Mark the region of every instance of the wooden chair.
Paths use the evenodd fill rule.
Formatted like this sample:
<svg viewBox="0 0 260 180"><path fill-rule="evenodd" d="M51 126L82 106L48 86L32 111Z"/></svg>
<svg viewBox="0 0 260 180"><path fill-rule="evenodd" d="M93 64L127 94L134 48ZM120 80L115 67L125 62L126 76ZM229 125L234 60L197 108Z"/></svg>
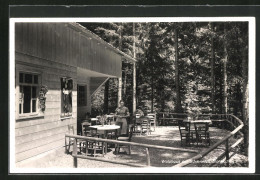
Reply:
<svg viewBox="0 0 260 180"><path fill-rule="evenodd" d="M196 123L194 124L196 133L196 137L197 147L198 145L199 142L203 143L203 141L210 146L210 142L209 127L208 123Z"/></svg>
<svg viewBox="0 0 260 180"><path fill-rule="evenodd" d="M82 130L81 135L84 136L91 136L92 132L91 134L91 128L88 127L92 125L91 124L90 122L82 122L81 125L82 129L81 127Z"/></svg>
<svg viewBox="0 0 260 180"><path fill-rule="evenodd" d="M190 145L190 144L193 140L193 133L190 128L191 127L191 123L189 122L184 122L180 120L178 122L179 130L181 138L181 146L183 146L183 142L185 142L185 145Z"/></svg>
<svg viewBox="0 0 260 180"><path fill-rule="evenodd" d="M147 134L145 135L151 134L150 118L148 117L143 117L142 120L141 129L142 127L141 134L143 133Z"/></svg>
<svg viewBox="0 0 260 180"><path fill-rule="evenodd" d="M112 125L110 124L115 124L114 120L115 122L114 118L115 120L114 115L110 115L112 114L108 115L107 114L107 119L105 120L109 123L108 124Z"/></svg>
<svg viewBox="0 0 260 180"><path fill-rule="evenodd" d="M117 131L113 130L109 131L107 133L107 139L117 139L117 138L121 133L121 131L123 123L121 122L115 122L115 126L116 125L120 126L120 129L115 130Z"/></svg>
<svg viewBox="0 0 260 180"><path fill-rule="evenodd" d="M151 113L149 114L148 115L149 119L150 117L150 127L152 128L153 126L153 131L155 131L156 121L156 114L152 113Z"/></svg>
<svg viewBox="0 0 260 180"><path fill-rule="evenodd" d="M70 150L70 147L73 146L74 140L76 138L72 138L68 137L70 138L65 138L65 153L68 154ZM72 125L68 125L68 134L72 135L76 135L75 134L74 126ZM77 140L77 146L79 147L80 153L84 145L83 144L84 140Z"/></svg>
<svg viewBox="0 0 260 180"><path fill-rule="evenodd" d="M140 118L142 116L140 114L136 114L136 118Z"/></svg>
<svg viewBox="0 0 260 180"><path fill-rule="evenodd" d="M132 124L131 123L128 127L128 135L126 136L120 136L116 139L119 141L122 141L131 142L132 138L134 125ZM127 147L130 155L131 153L131 145L119 145L119 144L115 146L115 150L116 154L118 154L120 150L120 148L125 147Z"/></svg>
<svg viewBox="0 0 260 180"><path fill-rule="evenodd" d="M141 135L141 133L142 127L141 129L142 120L140 119L141 115L140 114L136 114L134 118L134 127L133 132L136 133L140 133Z"/></svg>
<svg viewBox="0 0 260 180"><path fill-rule="evenodd" d="M88 140L86 143L86 155L94 155L93 156L95 157L97 155L97 151L100 150L102 155L104 156L105 146L103 142L99 142L95 140ZM94 128L90 129L90 134L87 134L88 137L91 137L100 138L100 134L97 133L97 129L92 129ZM89 149L92 152L89 154Z"/></svg>
<svg viewBox="0 0 260 180"><path fill-rule="evenodd" d="M102 155L104 155L104 143L91 140L86 140L88 141L84 141L83 144L85 147L86 151L86 155L89 155L88 151L91 150L91 155L96 156L96 152L97 150L101 150L102 151ZM81 135L83 136L99 138L100 136L101 135L97 133L97 129L90 128L88 127L92 124L89 122L84 122L80 125L82 125L82 131Z"/></svg>

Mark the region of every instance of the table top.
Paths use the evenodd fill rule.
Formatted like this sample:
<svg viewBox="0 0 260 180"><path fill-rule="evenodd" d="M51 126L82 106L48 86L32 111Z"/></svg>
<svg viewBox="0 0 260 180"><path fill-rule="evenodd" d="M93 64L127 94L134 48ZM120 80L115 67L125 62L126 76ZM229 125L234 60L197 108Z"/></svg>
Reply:
<svg viewBox="0 0 260 180"><path fill-rule="evenodd" d="M91 121L98 121L98 119L96 118L91 118Z"/></svg>
<svg viewBox="0 0 260 180"><path fill-rule="evenodd" d="M89 126L90 128L94 128L98 130L113 130L120 129L120 126L116 125L103 125L105 126L99 125L92 125L94 126Z"/></svg>
<svg viewBox="0 0 260 180"><path fill-rule="evenodd" d="M212 123L212 120L183 120L183 122L197 123Z"/></svg>

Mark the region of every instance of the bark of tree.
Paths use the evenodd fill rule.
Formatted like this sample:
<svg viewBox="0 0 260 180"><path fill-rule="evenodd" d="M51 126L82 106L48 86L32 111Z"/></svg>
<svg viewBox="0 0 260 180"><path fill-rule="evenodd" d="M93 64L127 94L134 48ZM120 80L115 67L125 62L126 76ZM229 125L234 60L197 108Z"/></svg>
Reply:
<svg viewBox="0 0 260 180"><path fill-rule="evenodd" d="M174 36L175 46L174 44L175 50L175 76L176 92L176 112L182 112L181 104L180 91L179 77L179 73L178 56L178 34L177 27L174 27Z"/></svg>
<svg viewBox="0 0 260 180"><path fill-rule="evenodd" d="M122 72L124 72L124 79L123 88L124 86L123 91L123 95L125 98L126 94L126 69Z"/></svg>
<svg viewBox="0 0 260 180"><path fill-rule="evenodd" d="M225 35L223 46L224 44L224 52L223 67L223 113L226 114L227 114L228 107L227 106L227 62L228 58L227 51L227 46L226 31L225 26L224 28L224 37Z"/></svg>
<svg viewBox="0 0 260 180"><path fill-rule="evenodd" d="M136 63L133 63L133 115L136 111ZM135 40L135 23L133 23L133 55L134 59L136 59L136 55Z"/></svg>
<svg viewBox="0 0 260 180"><path fill-rule="evenodd" d="M211 39L211 97L212 109L212 113L216 113L215 95L215 86L216 88L215 81L215 63L214 48L214 38L212 34ZM214 29L214 28L212 23L210 24L211 28L212 33Z"/></svg>
<svg viewBox="0 0 260 180"><path fill-rule="evenodd" d="M123 88L124 86L123 91L123 96L126 97L126 90L127 76L127 70L129 69L125 68L124 73L124 83Z"/></svg>
<svg viewBox="0 0 260 180"><path fill-rule="evenodd" d="M154 107L153 109L154 106L154 69L152 65L152 67L151 82L151 110L152 114L153 112Z"/></svg>
<svg viewBox="0 0 260 180"><path fill-rule="evenodd" d="M118 78L118 107L120 103L119 103L122 98L122 77ZM122 50L122 26L121 28L122 24L119 28L119 50Z"/></svg>
<svg viewBox="0 0 260 180"><path fill-rule="evenodd" d="M248 112L249 99L248 90L248 75L247 52L247 47L243 52L242 66L243 78L243 113L243 121L245 126L244 127L244 138L245 152L248 153L248 119L249 121Z"/></svg>

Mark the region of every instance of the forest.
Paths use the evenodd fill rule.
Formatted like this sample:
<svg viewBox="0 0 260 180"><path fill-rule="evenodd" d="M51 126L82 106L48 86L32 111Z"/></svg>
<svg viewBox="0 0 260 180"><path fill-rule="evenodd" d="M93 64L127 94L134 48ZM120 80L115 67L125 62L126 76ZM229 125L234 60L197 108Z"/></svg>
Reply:
<svg viewBox="0 0 260 180"><path fill-rule="evenodd" d="M146 112L173 112L198 113L214 113L233 114L242 119L246 128L248 125L248 37L248 22L153 22L141 23L135 22L133 23L80 23L80 24L99 36L104 40L125 53L137 60L136 65L136 103L137 109L141 109ZM115 112L117 105L118 79L111 77L96 94L92 96L92 114ZM133 65L128 62L122 62L122 98L132 114L133 74Z"/></svg>

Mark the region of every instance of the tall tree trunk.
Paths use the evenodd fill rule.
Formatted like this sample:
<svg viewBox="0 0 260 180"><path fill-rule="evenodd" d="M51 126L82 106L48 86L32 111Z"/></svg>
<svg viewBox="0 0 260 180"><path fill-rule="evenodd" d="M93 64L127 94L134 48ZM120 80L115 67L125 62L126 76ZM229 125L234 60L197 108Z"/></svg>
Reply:
<svg viewBox="0 0 260 180"><path fill-rule="evenodd" d="M228 58L227 51L227 46L226 31L226 30L224 26L224 37L225 35L224 42L224 52L223 67L223 113L226 114L227 114L228 107L227 102L227 62Z"/></svg>
<svg viewBox="0 0 260 180"><path fill-rule="evenodd" d="M104 97L104 109L103 113L106 114L110 113L108 112L109 106L108 108L108 103L109 99L108 101L109 95L109 79L108 79L105 84Z"/></svg>
<svg viewBox="0 0 260 180"><path fill-rule="evenodd" d="M120 103L120 100L122 100L122 77L118 78L118 107ZM119 50L122 50L122 27L121 26L123 25L120 25L119 30Z"/></svg>
<svg viewBox="0 0 260 180"><path fill-rule="evenodd" d="M176 112L182 112L181 104L180 91L179 74L178 56L178 34L177 27L174 27L174 33L175 49L175 76L176 92Z"/></svg>
<svg viewBox="0 0 260 180"><path fill-rule="evenodd" d="M248 155L248 128L249 124L248 123L249 117L248 110L249 102L248 85L248 62L247 58L248 54L247 52L247 48L245 48L244 52L243 50L242 62L243 84L243 118L243 122L245 126L244 127L244 143L245 151Z"/></svg>
<svg viewBox="0 0 260 180"><path fill-rule="evenodd" d="M124 71L124 85L123 88L124 86L123 91L124 98L126 98L126 88L127 78L127 74L128 68L126 67Z"/></svg>
<svg viewBox="0 0 260 180"><path fill-rule="evenodd" d="M212 34L211 38L211 97L212 109L212 113L216 113L215 95L215 69L214 70L215 66L215 62L214 49L214 38ZM213 33L214 29L213 25L214 24L210 23L212 33Z"/></svg>
<svg viewBox="0 0 260 180"><path fill-rule="evenodd" d="M153 73L154 69L152 66L152 70L151 83L151 111L153 114L154 100L154 71Z"/></svg>
<svg viewBox="0 0 260 180"><path fill-rule="evenodd" d="M133 114L135 114L136 110L136 63L133 63ZM135 23L133 23L133 56L135 60L136 58L136 54L135 39Z"/></svg>

